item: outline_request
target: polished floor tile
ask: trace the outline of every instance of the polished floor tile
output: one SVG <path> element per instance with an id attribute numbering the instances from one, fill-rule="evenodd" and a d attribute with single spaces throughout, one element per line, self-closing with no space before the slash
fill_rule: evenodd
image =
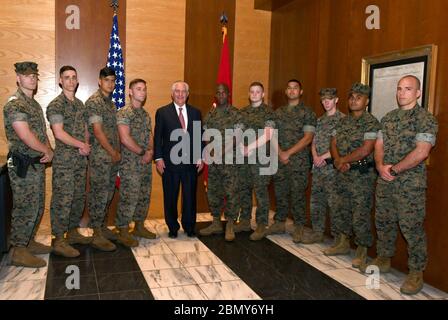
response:
<path id="1" fill-rule="evenodd" d="M 214 283 L 210 283 L 200 284 L 199 286 L 202 290 L 207 296 L 211 300 L 260 300 L 261 298 L 249 287 L 241 280 L 237 280 L 235 281 L 231 281 Z"/>
<path id="2" fill-rule="evenodd" d="M 176 253 L 176 255 L 184 267 L 202 266 L 222 264 L 223 263 L 220 259 L 216 257 L 216 255 L 211 252 L 207 251 L 204 251 L 200 252 L 196 252 Z"/>
<path id="3" fill-rule="evenodd" d="M 44 280 L 25 280 L 27 281 L 4 282 L 0 283 L 0 300 L 43 300 L 45 291 L 46 281 Z"/>
<path id="4" fill-rule="evenodd" d="M 179 286 L 191 285 L 196 283 L 192 276 L 188 272 L 185 268 L 178 268 L 176 269 L 168 269 L 149 271 L 144 271 L 143 273 L 146 280 L 148 284 L 151 289 L 156 288 Z"/>
<path id="5" fill-rule="evenodd" d="M 105 293 L 126 291 L 139 290 L 144 290 L 149 291 L 149 288 L 147 284 L 144 276 L 141 271 L 135 272 L 108 274 L 97 275 L 98 293 Z"/>
<path id="6" fill-rule="evenodd" d="M 136 256 L 136 260 L 139 266 L 141 271 L 159 270 L 164 269 L 181 268 L 181 262 L 175 254 L 165 254 L 163 255 L 155 255 L 148 257 Z"/>
<path id="7" fill-rule="evenodd" d="M 156 288 L 151 290 L 156 300 L 207 300 L 208 298 L 198 285 L 187 285 L 185 286 L 178 286 L 162 288 Z"/>
<path id="8" fill-rule="evenodd" d="M 239 277 L 230 269 L 224 265 L 208 265 L 206 266 L 202 266 L 190 267 L 186 268 L 197 284 L 209 283 L 226 281 L 239 280 Z"/>
<path id="9" fill-rule="evenodd" d="M 147 290 L 133 290 L 131 291 L 112 292 L 108 293 L 101 293 L 99 294 L 100 300 L 153 300 L 151 293 Z"/>

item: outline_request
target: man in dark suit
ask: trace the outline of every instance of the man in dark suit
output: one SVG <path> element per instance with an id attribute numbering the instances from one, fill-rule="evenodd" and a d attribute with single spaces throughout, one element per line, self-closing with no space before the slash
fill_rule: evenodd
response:
<path id="1" fill-rule="evenodd" d="M 179 228 L 177 206 L 180 183 L 182 186 L 182 227 L 189 237 L 196 236 L 194 231 L 196 220 L 196 198 L 197 174 L 202 170 L 203 164 L 201 159 L 202 145 L 201 114 L 199 110 L 186 103 L 189 95 L 189 87 L 186 82 L 178 81 L 173 84 L 171 97 L 173 102 L 157 110 L 154 137 L 155 159 L 157 169 L 162 176 L 165 220 L 169 229 L 169 237 L 176 238 Z"/>

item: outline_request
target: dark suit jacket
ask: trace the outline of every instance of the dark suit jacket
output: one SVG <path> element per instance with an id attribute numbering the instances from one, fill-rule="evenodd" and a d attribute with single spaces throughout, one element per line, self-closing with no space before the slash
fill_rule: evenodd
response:
<path id="1" fill-rule="evenodd" d="M 170 141 L 171 133 L 176 129 L 182 129 L 176 110 L 174 103 L 159 108 L 156 113 L 156 117 L 154 135 L 154 151 L 155 149 L 154 159 L 163 159 L 167 170 L 175 172 L 196 171 L 196 163 L 201 157 L 203 147 L 202 140 L 202 131 L 201 114 L 199 110 L 190 105 L 186 104 L 186 108 L 188 119 L 187 131 L 184 135 L 183 144 L 183 149 L 178 154 L 185 160 L 183 164 L 179 164 L 173 163 L 170 154 L 173 147 L 180 149 L 179 141 L 181 141 L 180 137 L 174 141 Z M 188 141 L 185 136 L 190 136 Z"/>

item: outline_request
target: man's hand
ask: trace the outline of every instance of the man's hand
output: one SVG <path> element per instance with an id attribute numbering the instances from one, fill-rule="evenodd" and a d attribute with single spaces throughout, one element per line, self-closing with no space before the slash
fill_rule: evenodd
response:
<path id="1" fill-rule="evenodd" d="M 163 159 L 156 161 L 156 168 L 159 173 L 163 175 L 165 167 L 165 164 Z"/>
<path id="2" fill-rule="evenodd" d="M 120 152 L 119 152 L 115 150 L 114 151 L 111 156 L 113 164 L 114 163 L 116 163 L 120 161 L 121 160 L 121 156 Z"/>
<path id="3" fill-rule="evenodd" d="M 44 154 L 42 158 L 40 159 L 40 163 L 48 163 L 52 161 L 54 154 L 52 149 L 50 148 L 48 148 L 48 149 Z"/>
<path id="4" fill-rule="evenodd" d="M 91 146 L 89 144 L 85 143 L 84 143 L 82 147 L 79 148 L 79 151 L 80 155 L 84 156 L 88 156 L 89 155 L 91 150 Z"/>
<path id="5" fill-rule="evenodd" d="M 315 167 L 320 168 L 326 166 L 327 164 L 325 160 L 326 159 L 320 156 L 313 156 L 313 163 Z"/>
<path id="6" fill-rule="evenodd" d="M 344 173 L 350 170 L 350 164 L 346 163 L 345 163 L 341 165 L 339 171 L 342 173 Z"/>
<path id="7" fill-rule="evenodd" d="M 382 179 L 389 182 L 393 181 L 397 177 L 392 176 L 390 171 L 392 167 L 392 165 L 381 165 L 376 167 Z"/>
<path id="8" fill-rule="evenodd" d="M 279 158 L 280 162 L 284 164 L 288 164 L 289 162 L 289 158 L 290 156 L 288 152 L 287 151 L 283 151 L 279 150 Z"/>
<path id="9" fill-rule="evenodd" d="M 197 164 L 196 165 L 198 174 L 203 168 L 204 166 L 204 164 L 202 160 L 198 160 Z"/>
<path id="10" fill-rule="evenodd" d="M 342 162 L 344 161 L 340 158 L 336 158 L 338 159 L 334 159 L 334 165 L 337 170 L 343 173 L 349 170 L 350 168 L 350 164 L 348 163 Z"/>
<path id="11" fill-rule="evenodd" d="M 143 163 L 141 164 L 148 164 L 152 161 L 153 155 L 153 150 L 147 150 L 142 158 L 141 162 Z"/>

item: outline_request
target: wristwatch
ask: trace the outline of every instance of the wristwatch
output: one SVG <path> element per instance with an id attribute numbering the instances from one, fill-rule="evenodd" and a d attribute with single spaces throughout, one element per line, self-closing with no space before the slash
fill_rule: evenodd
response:
<path id="1" fill-rule="evenodd" d="M 394 177 L 398 175 L 398 174 L 395 170 L 391 168 L 390 171 L 391 176 L 395 176 Z"/>
<path id="2" fill-rule="evenodd" d="M 146 150 L 142 148 L 142 150 L 138 155 L 140 156 L 144 156 L 146 152 Z"/>

